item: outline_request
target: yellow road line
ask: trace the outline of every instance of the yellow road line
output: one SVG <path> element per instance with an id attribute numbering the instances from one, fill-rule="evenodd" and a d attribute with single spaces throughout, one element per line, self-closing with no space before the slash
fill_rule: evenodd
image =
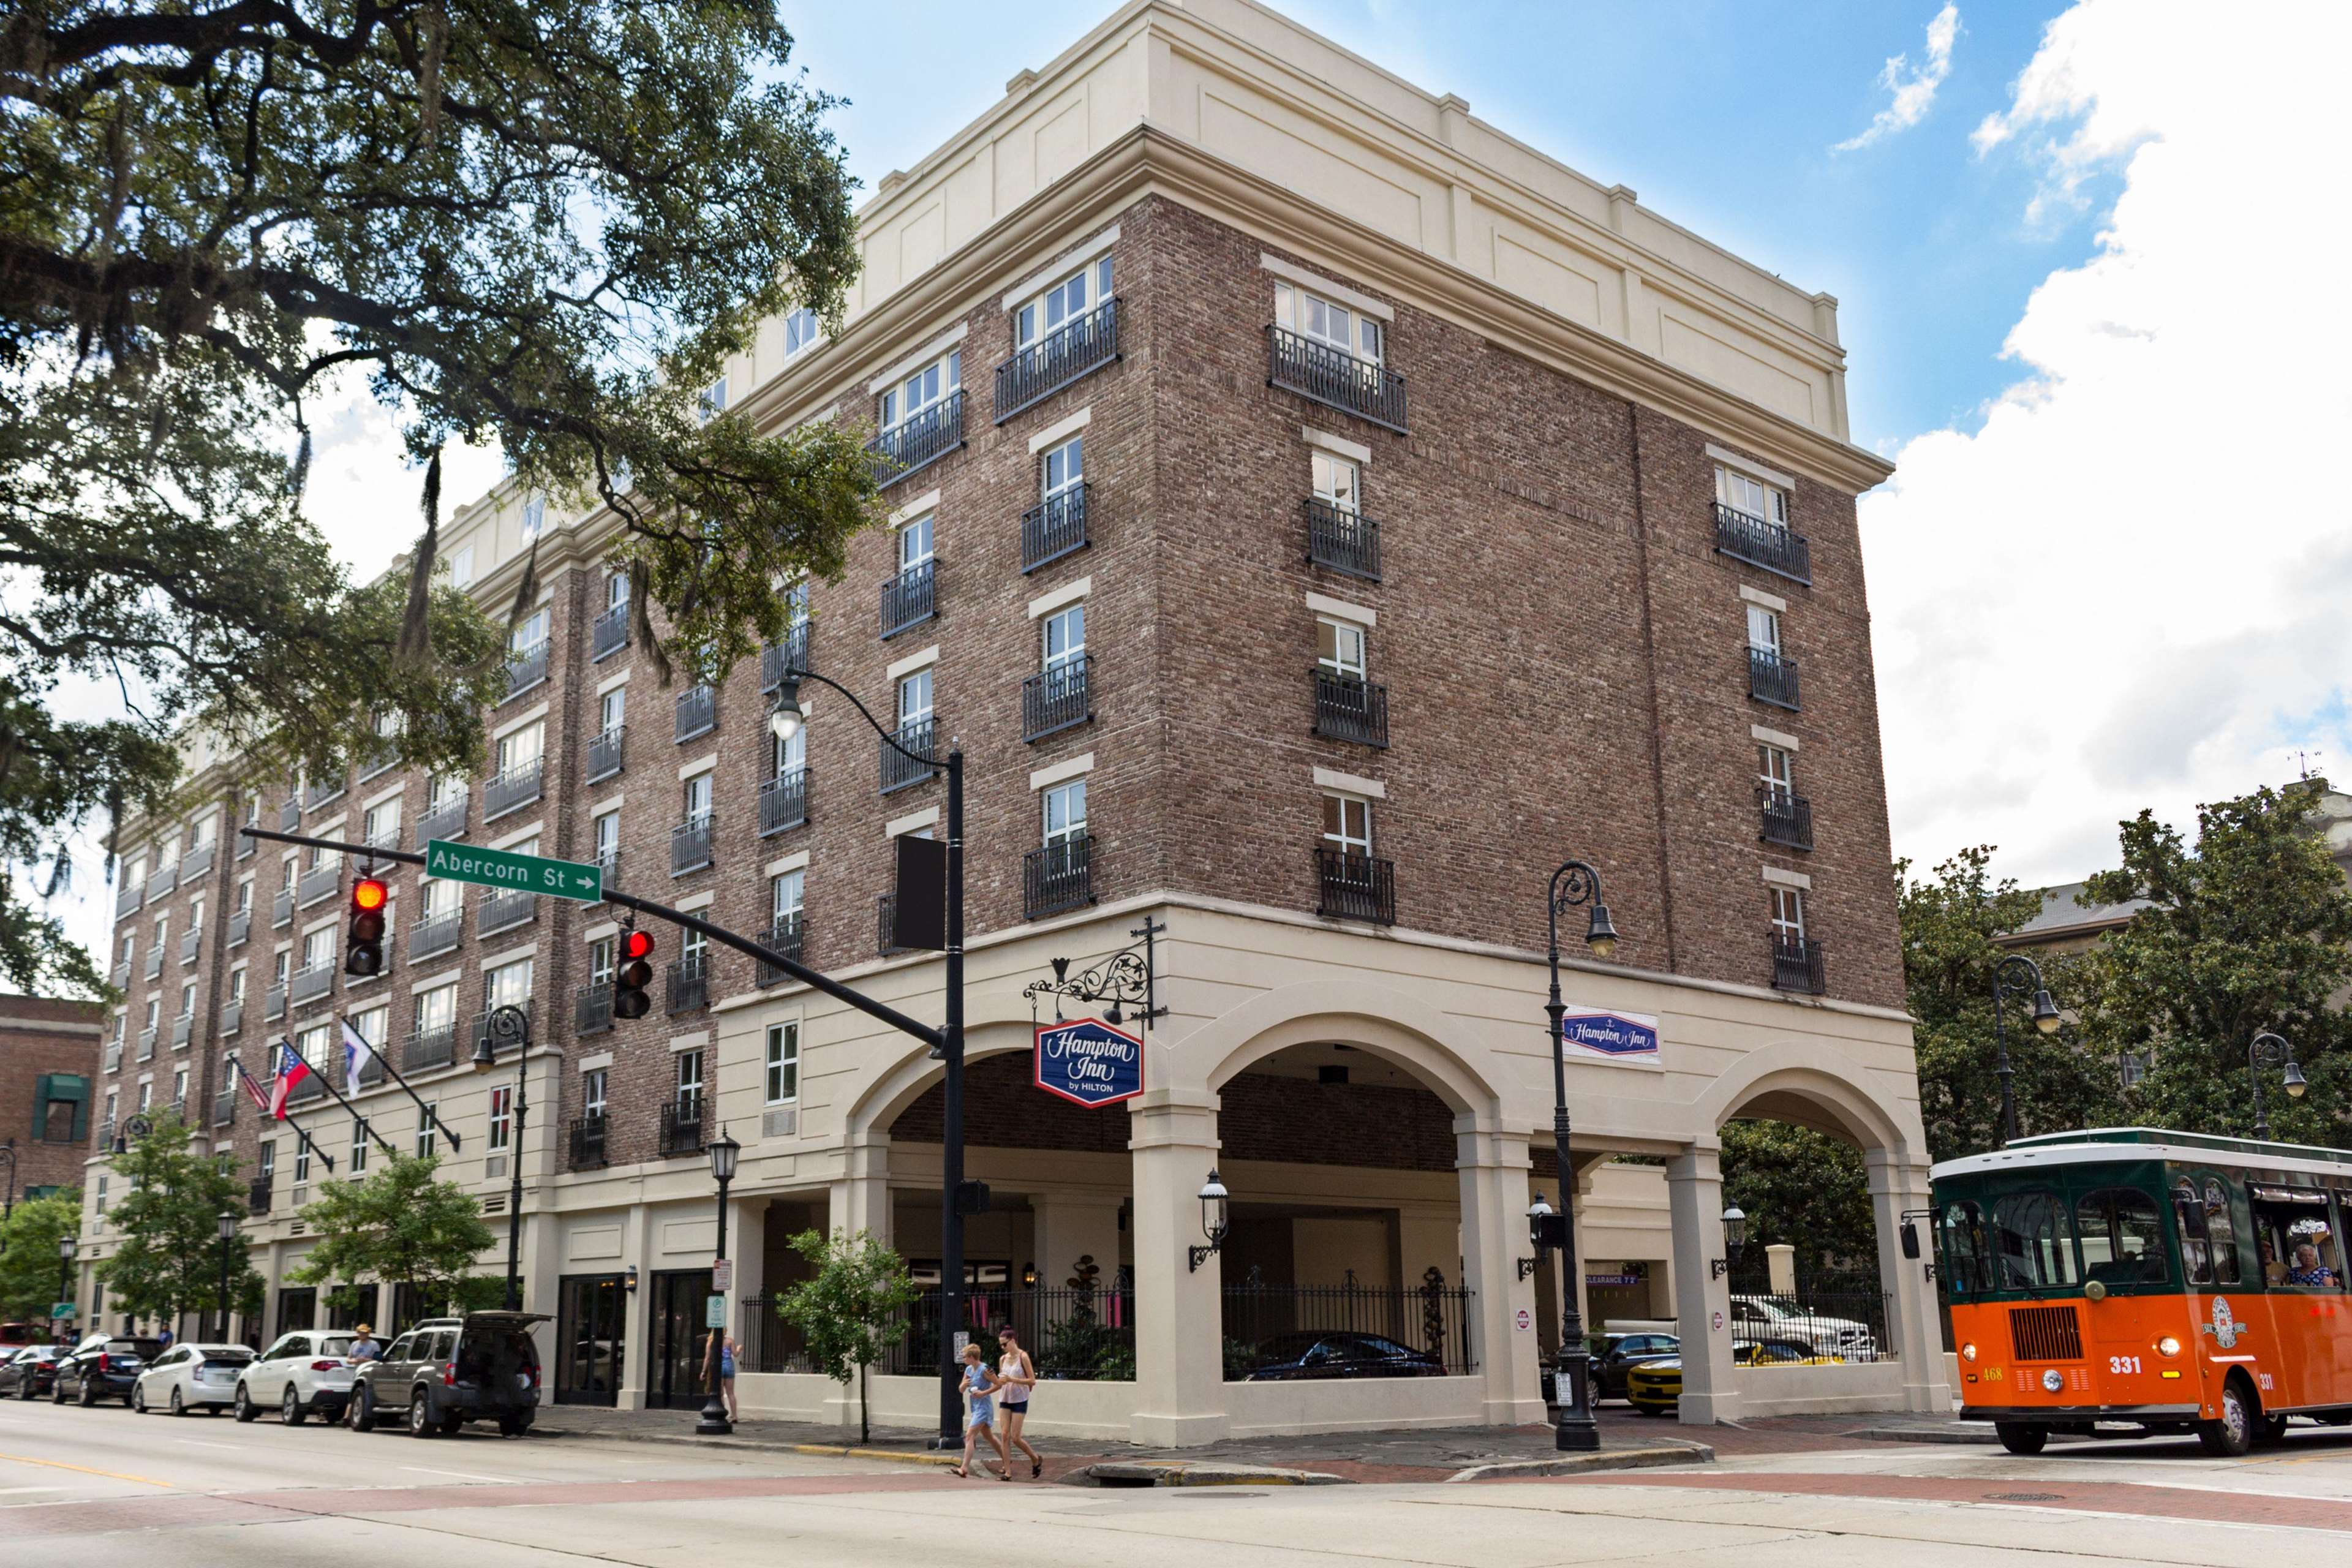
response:
<path id="1" fill-rule="evenodd" d="M 0 1453 L 0 1462 L 12 1462 L 56 1468 L 150 1486 L 163 1489 L 179 1489 L 173 1484 L 140 1476 L 93 1468 L 62 1462 Z"/>

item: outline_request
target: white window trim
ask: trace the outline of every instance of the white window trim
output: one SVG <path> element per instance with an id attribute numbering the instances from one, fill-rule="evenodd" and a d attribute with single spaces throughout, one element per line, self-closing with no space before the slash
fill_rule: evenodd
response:
<path id="1" fill-rule="evenodd" d="M 1716 444 L 1708 443 L 1705 448 L 1706 456 L 1714 461 L 1787 492 L 1793 492 L 1797 483 L 1791 477 Z"/>
<path id="2" fill-rule="evenodd" d="M 1120 226 L 1115 224 L 1058 257 L 1054 262 L 1027 277 L 1002 295 L 1000 304 L 1003 312 L 1009 315 L 1073 273 L 1083 268 L 1113 247 L 1120 237 Z"/>
<path id="3" fill-rule="evenodd" d="M 709 1050 L 711 1046 L 711 1031 L 707 1030 L 672 1037 L 667 1047 L 674 1054 L 696 1050 Z M 706 1074 L 703 1083 L 703 1091 L 707 1101 L 710 1098 L 713 1087 L 709 1074 L 716 1063 L 705 1062 Z M 674 1082 L 670 1092 L 675 1093 Z"/>
<path id="4" fill-rule="evenodd" d="M 886 838 L 892 839 L 926 828 L 936 827 L 940 820 L 940 810 L 936 805 L 891 820 L 886 824 Z"/>
<path id="5" fill-rule="evenodd" d="M 1382 782 L 1316 766 L 1312 772 L 1313 782 L 1318 790 L 1359 795 L 1374 800 L 1387 799 L 1385 785 Z"/>
<path id="6" fill-rule="evenodd" d="M 609 921 L 586 929 L 581 935 L 582 942 L 587 945 L 601 941 L 617 938 L 621 928 L 617 922 Z"/>
<path id="7" fill-rule="evenodd" d="M 1091 773 L 1095 765 L 1095 753 L 1088 752 L 1055 764 L 1031 772 L 1029 778 L 1030 786 L 1034 793 Z"/>
<path id="8" fill-rule="evenodd" d="M 1797 737 L 1759 725 L 1751 725 L 1751 738 L 1758 742 L 1777 747 L 1792 754 L 1800 750 L 1800 742 Z"/>
<path id="9" fill-rule="evenodd" d="M 1763 881 L 1769 884 L 1810 891 L 1812 886 L 1810 877 L 1806 874 L 1768 865 L 1760 868 Z"/>
<path id="10" fill-rule="evenodd" d="M 606 678 L 599 682 L 594 693 L 599 700 L 611 692 L 626 685 L 629 681 L 632 670 L 625 669 L 616 674 Z"/>
<path id="11" fill-rule="evenodd" d="M 1347 286 L 1307 270 L 1270 254 L 1262 253 L 1260 264 L 1264 270 L 1321 297 L 1330 302 L 1346 306 L 1387 323 L 1393 323 L 1395 313 L 1393 308 Z"/>
<path id="12" fill-rule="evenodd" d="M 501 952 L 479 961 L 479 970 L 485 973 L 526 960 L 536 961 L 537 942 Z M 534 973 L 535 984 L 539 977 Z"/>
<path id="13" fill-rule="evenodd" d="M 489 841 L 486 847 L 494 849 L 504 849 L 543 833 L 545 825 L 541 819 Z"/>
<path id="14" fill-rule="evenodd" d="M 940 489 L 933 489 L 890 513 L 887 519 L 887 526 L 893 531 L 928 512 L 935 511 L 941 500 Z"/>
<path id="15" fill-rule="evenodd" d="M 1314 427 L 1302 426 L 1301 437 L 1307 445 L 1362 466 L 1371 465 L 1373 454 L 1369 447 Z"/>
<path id="16" fill-rule="evenodd" d="M 888 679 L 895 683 L 908 677 L 936 665 L 940 659 L 940 646 L 935 644 L 888 665 L 886 672 Z"/>
<path id="17" fill-rule="evenodd" d="M 362 804 L 362 816 L 394 801 L 401 799 L 404 795 L 405 783 L 401 783 L 365 799 Z"/>
<path id="18" fill-rule="evenodd" d="M 1377 611 L 1309 591 L 1305 596 L 1306 605 L 1310 612 L 1356 625 L 1369 629 L 1377 626 Z"/>
<path id="19" fill-rule="evenodd" d="M 607 1051 L 580 1058 L 574 1065 L 575 1072 L 582 1075 L 597 1070 L 608 1070 L 614 1062 L 614 1052 Z"/>
<path id="20" fill-rule="evenodd" d="M 759 1058 L 763 1109 L 798 1105 L 801 1097 L 798 1087 L 805 1063 L 804 1025 L 801 1016 L 796 1013 L 791 1016 L 767 1018 L 761 1030 L 761 1048 Z M 770 1056 L 770 1032 L 784 1026 L 794 1030 L 794 1050 L 791 1059 L 794 1069 L 794 1091 L 782 1099 L 771 1099 L 766 1095 L 769 1077 L 774 1064 Z"/>
<path id="21" fill-rule="evenodd" d="M 548 705 L 543 701 L 496 729 L 491 737 L 493 742 L 502 740 L 535 723 L 543 721 L 548 713 Z"/>
<path id="22" fill-rule="evenodd" d="M 1744 584 L 1738 590 L 1740 599 L 1745 603 L 1756 605 L 1768 609 L 1776 614 L 1786 614 L 1789 603 L 1783 598 Z"/>
<path id="23" fill-rule="evenodd" d="M 894 364 L 867 384 L 867 392 L 877 396 L 902 384 L 912 374 L 934 363 L 962 343 L 968 334 L 969 321 L 960 321 L 952 327 Z"/>
<path id="24" fill-rule="evenodd" d="M 674 907 L 683 912 L 694 912 L 709 907 L 715 900 L 715 891 L 703 891 L 682 900 Z"/>
<path id="25" fill-rule="evenodd" d="M 703 774 L 715 772 L 719 753 L 712 752 L 679 765 L 677 771 L 677 780 L 682 784 Z"/>
<path id="26" fill-rule="evenodd" d="M 1028 439 L 1028 450 L 1032 458 L 1059 445 L 1071 437 L 1076 435 L 1089 426 L 1091 416 L 1090 404 L 1057 423 L 1040 431 Z"/>
<path id="27" fill-rule="evenodd" d="M 625 798 L 624 794 L 616 794 L 604 800 L 593 804 L 588 811 L 593 822 L 594 817 L 619 811 L 623 805 Z"/>
<path id="28" fill-rule="evenodd" d="M 788 874 L 793 871 L 804 871 L 811 863 L 811 853 L 804 849 L 767 863 L 762 873 L 771 879 Z"/>
<path id="29" fill-rule="evenodd" d="M 1092 583 L 1090 574 L 1032 600 L 1027 605 L 1027 617 L 1034 621 L 1088 597 L 1091 594 Z"/>

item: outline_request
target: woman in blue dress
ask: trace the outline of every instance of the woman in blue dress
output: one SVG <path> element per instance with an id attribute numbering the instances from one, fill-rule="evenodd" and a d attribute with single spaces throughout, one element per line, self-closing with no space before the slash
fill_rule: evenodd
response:
<path id="1" fill-rule="evenodd" d="M 999 1479 L 1012 1480 L 1011 1462 L 1003 1438 L 993 1426 L 993 1393 L 1004 1384 L 986 1368 L 982 1352 L 978 1344 L 970 1344 L 962 1351 L 964 1389 L 969 1400 L 963 1460 L 955 1472 L 958 1477 L 969 1477 L 976 1447 L 983 1433 L 998 1453 L 1002 1468 Z"/>

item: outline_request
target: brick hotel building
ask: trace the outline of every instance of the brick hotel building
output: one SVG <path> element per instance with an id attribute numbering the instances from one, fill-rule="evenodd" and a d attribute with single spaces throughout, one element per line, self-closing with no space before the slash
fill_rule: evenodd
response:
<path id="1" fill-rule="evenodd" d="M 792 640 L 711 688 L 664 687 L 630 637 L 625 583 L 602 567 L 612 520 L 504 489 L 461 510 L 442 546 L 456 579 L 504 604 L 535 541 L 541 602 L 518 629 L 485 777 L 430 780 L 368 761 L 291 787 L 190 743 L 210 802 L 186 817 L 125 825 L 112 1016 L 96 1094 L 81 1300 L 106 1249 L 107 1152 L 123 1119 L 173 1101 L 248 1179 L 269 1333 L 331 1319 L 320 1294 L 289 1284 L 323 1166 L 232 1091 L 228 1057 L 259 1073 L 280 1037 L 340 1071 L 339 1013 L 380 1042 L 463 1142 L 435 1140 L 396 1086 L 364 1084 L 357 1107 L 396 1146 L 435 1149 L 503 1232 L 512 1161 L 520 1161 L 526 1304 L 555 1317 L 543 1343 L 555 1397 L 634 1405 L 688 1403 L 716 1225 L 703 1144 L 722 1126 L 745 1146 L 728 1224 L 747 1409 L 854 1422 L 840 1389 L 795 1367 L 766 1302 L 800 1268 L 784 1239 L 805 1227 L 870 1227 L 937 1279 L 940 1211 L 938 1071 L 919 1045 L 738 956 L 656 928 L 664 967 L 647 1018 L 612 1019 L 615 910 L 394 875 L 392 963 L 363 983 L 339 973 L 349 866 L 236 837 L 242 823 L 416 849 L 430 837 L 603 863 L 613 884 L 796 949 L 805 962 L 922 1018 L 940 1018 L 941 959 L 887 944 L 894 837 L 942 832 L 942 779 L 892 754 L 835 693 L 811 686 L 803 736 L 780 747 L 762 720 L 786 658 L 843 681 L 919 752 L 964 751 L 970 798 L 970 1173 L 994 1191 L 967 1243 L 982 1311 L 1053 1343 L 1078 1301 L 1117 1344 L 1040 1394 L 1039 1429 L 1173 1444 L 1282 1430 L 1538 1419 L 1561 1289 L 1580 1289 L 1592 1317 L 1681 1320 L 1688 1420 L 1783 1408 L 1942 1407 L 1932 1289 L 1894 1245 L 1897 1215 L 1926 1201 L 1926 1161 L 1901 978 L 1855 496 L 1890 470 L 1849 441 L 1834 300 L 1801 290 L 1249 0 L 1138 0 L 1034 72 L 914 169 L 887 175 L 858 217 L 865 269 L 837 336 L 803 313 L 771 322 L 708 396 L 773 429 L 825 417 L 868 423 L 895 477 L 842 582 L 811 584 Z M 1747 1387 L 1725 1331 L 1718 1129 L 1760 1114 L 1832 1130 L 1865 1151 L 1891 1310 L 1883 1360 Z M 1544 1003 L 1546 879 L 1570 854 L 1598 865 L 1622 942 L 1606 963 L 1569 942 L 1569 1004 L 1655 1021 L 1656 1054 L 1574 1053 L 1580 1278 L 1526 1255 L 1530 1194 L 1559 1194 Z M 1088 1110 L 1032 1086 L 1033 982 L 1097 965 L 1150 927 L 1153 993 L 1140 1098 Z M 1224 1345 L 1274 1323 L 1317 1327 L 1336 1303 L 1444 1362 L 1443 1377 L 1229 1380 Z M 478 1019 L 504 1001 L 530 1010 L 529 1059 L 469 1071 Z M 874 1380 L 877 1419 L 923 1424 L 937 1405 L 919 1354 Z M 316 1095 L 294 1117 L 346 1176 L 367 1161 L 352 1114 Z M 1213 1262 L 1189 1268 L 1211 1167 L 1233 1192 L 1232 1229 Z M 380 1326 L 415 1310 L 388 1282 L 368 1310 Z"/>

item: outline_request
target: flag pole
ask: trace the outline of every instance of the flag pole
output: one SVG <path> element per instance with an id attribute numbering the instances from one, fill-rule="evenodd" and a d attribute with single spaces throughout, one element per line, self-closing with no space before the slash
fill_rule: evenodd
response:
<path id="1" fill-rule="evenodd" d="M 382 1147 L 388 1157 L 398 1158 L 400 1153 L 373 1127 L 371 1121 L 352 1106 L 348 1099 L 332 1085 L 331 1073 L 312 1067 L 310 1075 L 318 1078 L 327 1091 L 354 1117 L 365 1132 Z M 289 1041 L 280 1041 L 280 1049 L 292 1050 Z"/>
<path id="2" fill-rule="evenodd" d="M 230 1053 L 227 1059 L 247 1089 L 248 1098 L 253 1100 L 258 1111 L 266 1118 L 268 1114 L 268 1097 L 261 1089 L 259 1082 L 246 1069 L 235 1053 Z M 310 1148 L 312 1153 L 323 1163 L 330 1173 L 335 1170 L 335 1163 L 331 1155 L 315 1142 L 300 1125 L 289 1121 L 289 1124 L 295 1132 L 300 1143 Z"/>
<path id="3" fill-rule="evenodd" d="M 368 1049 L 370 1055 L 382 1065 L 386 1072 L 417 1105 L 422 1112 L 446 1139 L 453 1152 L 462 1150 L 459 1136 L 439 1117 L 435 1107 L 424 1101 L 391 1063 L 387 1055 L 366 1037 L 346 1016 L 338 1015 L 342 1026 Z"/>

